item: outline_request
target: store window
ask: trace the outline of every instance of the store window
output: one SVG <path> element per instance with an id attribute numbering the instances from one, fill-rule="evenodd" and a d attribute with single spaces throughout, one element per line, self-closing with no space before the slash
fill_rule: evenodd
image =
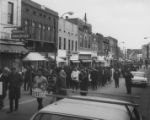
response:
<path id="1" fill-rule="evenodd" d="M 59 37 L 59 49 L 63 49 L 61 47 L 62 42 L 61 44 L 61 37 Z"/>

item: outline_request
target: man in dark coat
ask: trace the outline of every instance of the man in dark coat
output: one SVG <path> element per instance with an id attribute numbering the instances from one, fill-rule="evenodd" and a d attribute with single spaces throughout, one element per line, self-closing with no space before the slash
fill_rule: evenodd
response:
<path id="1" fill-rule="evenodd" d="M 131 88 L 132 84 L 131 81 L 133 77 L 133 76 L 129 69 L 127 69 L 124 73 L 125 82 L 127 91 L 127 94 L 131 94 Z"/>
<path id="2" fill-rule="evenodd" d="M 119 81 L 120 73 L 118 69 L 116 68 L 113 74 L 113 76 L 115 83 L 115 87 L 118 88 L 119 88 Z"/>
<path id="3" fill-rule="evenodd" d="M 3 107 L 3 101 L 6 96 L 7 87 L 8 81 L 8 71 L 4 68 L 3 72 L 1 69 L 0 72 L 0 82 L 2 86 L 2 90 L 1 88 L 2 92 L 0 95 L 0 111 Z"/>
<path id="4" fill-rule="evenodd" d="M 92 89 L 95 90 L 97 89 L 98 81 L 98 72 L 94 67 L 91 72 L 91 76 L 92 84 Z"/>
<path id="5" fill-rule="evenodd" d="M 103 71 L 101 67 L 99 67 L 98 72 L 98 85 L 99 87 L 102 86 L 103 73 Z"/>
<path id="6" fill-rule="evenodd" d="M 83 91 L 88 91 L 88 74 L 86 70 L 84 69 L 82 69 L 79 75 L 80 87 L 81 92 L 80 93 L 81 95 L 86 96 L 87 94 L 88 93 Z"/>
<path id="7" fill-rule="evenodd" d="M 66 83 L 66 74 L 63 68 L 61 68 L 60 72 L 58 72 L 56 83 L 56 87 L 54 88 L 56 88 L 55 92 L 56 90 L 55 94 L 60 95 L 65 95 L 63 96 L 67 95 L 67 91 L 65 89 L 67 88 Z M 61 98 L 57 98 L 57 100 L 63 99 Z"/>
<path id="8" fill-rule="evenodd" d="M 19 100 L 21 93 L 22 78 L 22 76 L 17 72 L 15 67 L 13 67 L 10 76 L 9 74 L 8 84 L 9 96 L 9 100 L 10 110 L 6 113 L 11 113 L 13 110 L 13 103 L 15 100 L 15 111 L 18 110 Z"/>

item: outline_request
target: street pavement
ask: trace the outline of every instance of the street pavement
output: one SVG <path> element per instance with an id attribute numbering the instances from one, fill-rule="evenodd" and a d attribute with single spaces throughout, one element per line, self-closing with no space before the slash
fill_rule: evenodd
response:
<path id="1" fill-rule="evenodd" d="M 22 89 L 22 96 L 20 100 L 19 110 L 14 112 L 10 114 L 5 113 L 9 110 L 9 103 L 8 98 L 5 99 L 5 103 L 4 110 L 3 108 L 0 112 L 0 120 L 29 120 L 33 114 L 37 112 L 37 104 L 36 99 L 31 96 L 26 92 L 25 93 Z M 139 109 L 143 116 L 144 120 L 150 120 L 150 88 L 149 83 L 148 87 L 144 88 L 132 88 L 132 96 L 140 96 L 140 98 L 138 99 L 133 99 L 131 100 L 139 104 Z M 120 95 L 127 96 L 126 91 L 125 82 L 123 78 L 120 78 L 120 86 L 119 88 L 115 88 L 114 81 L 113 81 L 109 84 L 104 87 L 102 87 L 95 91 L 96 92 L 100 93 L 104 93 L 116 95 Z M 51 99 L 51 97 L 48 97 L 44 99 L 44 106 L 48 105 L 50 103 Z M 150 84 L 150 70 L 148 70 L 146 71 L 149 82 Z M 94 91 L 90 90 L 88 91 L 92 91 L 92 92 Z"/>

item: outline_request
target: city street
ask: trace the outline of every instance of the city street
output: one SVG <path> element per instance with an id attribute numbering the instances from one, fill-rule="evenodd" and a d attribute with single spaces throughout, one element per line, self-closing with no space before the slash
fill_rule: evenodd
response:
<path id="1" fill-rule="evenodd" d="M 36 99 L 30 96 L 29 96 L 27 92 L 22 92 L 22 96 L 20 100 L 20 103 L 19 110 L 13 113 L 9 114 L 5 113 L 7 112 L 9 107 L 8 103 L 8 99 L 6 97 L 5 102 L 5 106 L 3 110 L 1 111 L 0 112 L 0 120 L 29 120 L 30 117 L 36 112 L 37 112 L 37 104 Z M 150 112 L 150 87 L 149 84 L 147 88 L 132 88 L 132 96 L 140 96 L 140 99 L 131 99 L 140 105 L 139 108 L 144 118 L 144 120 L 149 120 L 150 116 L 149 114 Z M 105 86 L 106 87 L 99 88 L 96 92 L 106 93 L 111 94 L 118 95 L 116 94 L 123 95 L 127 96 L 126 91 L 124 80 L 123 78 L 120 78 L 120 86 L 119 88 L 115 88 L 114 82 Z M 48 97 L 44 99 L 44 106 L 48 104 L 50 104 L 49 103 L 51 99 L 52 98 Z M 150 78 L 150 76 L 148 73 L 148 78 Z M 125 97 L 124 99 L 126 99 Z"/>

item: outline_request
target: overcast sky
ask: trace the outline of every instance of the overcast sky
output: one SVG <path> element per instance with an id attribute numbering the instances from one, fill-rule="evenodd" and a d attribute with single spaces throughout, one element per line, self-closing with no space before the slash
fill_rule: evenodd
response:
<path id="1" fill-rule="evenodd" d="M 146 43 L 150 42 L 150 0 L 33 0 L 53 10 L 58 12 L 60 17 L 63 13 L 70 11 L 74 11 L 74 15 L 68 17 L 77 17 L 83 19 L 84 17 L 85 11 L 87 15 L 87 19 L 88 23 L 92 24 L 92 28 L 94 33 L 95 33 L 99 32 L 105 36 L 111 36 L 117 39 L 120 46 L 121 47 L 123 46 L 122 41 L 126 42 L 125 43 L 126 48 L 141 48 L 142 45 Z M 149 39 L 144 39 L 144 37 L 149 37 Z"/>

